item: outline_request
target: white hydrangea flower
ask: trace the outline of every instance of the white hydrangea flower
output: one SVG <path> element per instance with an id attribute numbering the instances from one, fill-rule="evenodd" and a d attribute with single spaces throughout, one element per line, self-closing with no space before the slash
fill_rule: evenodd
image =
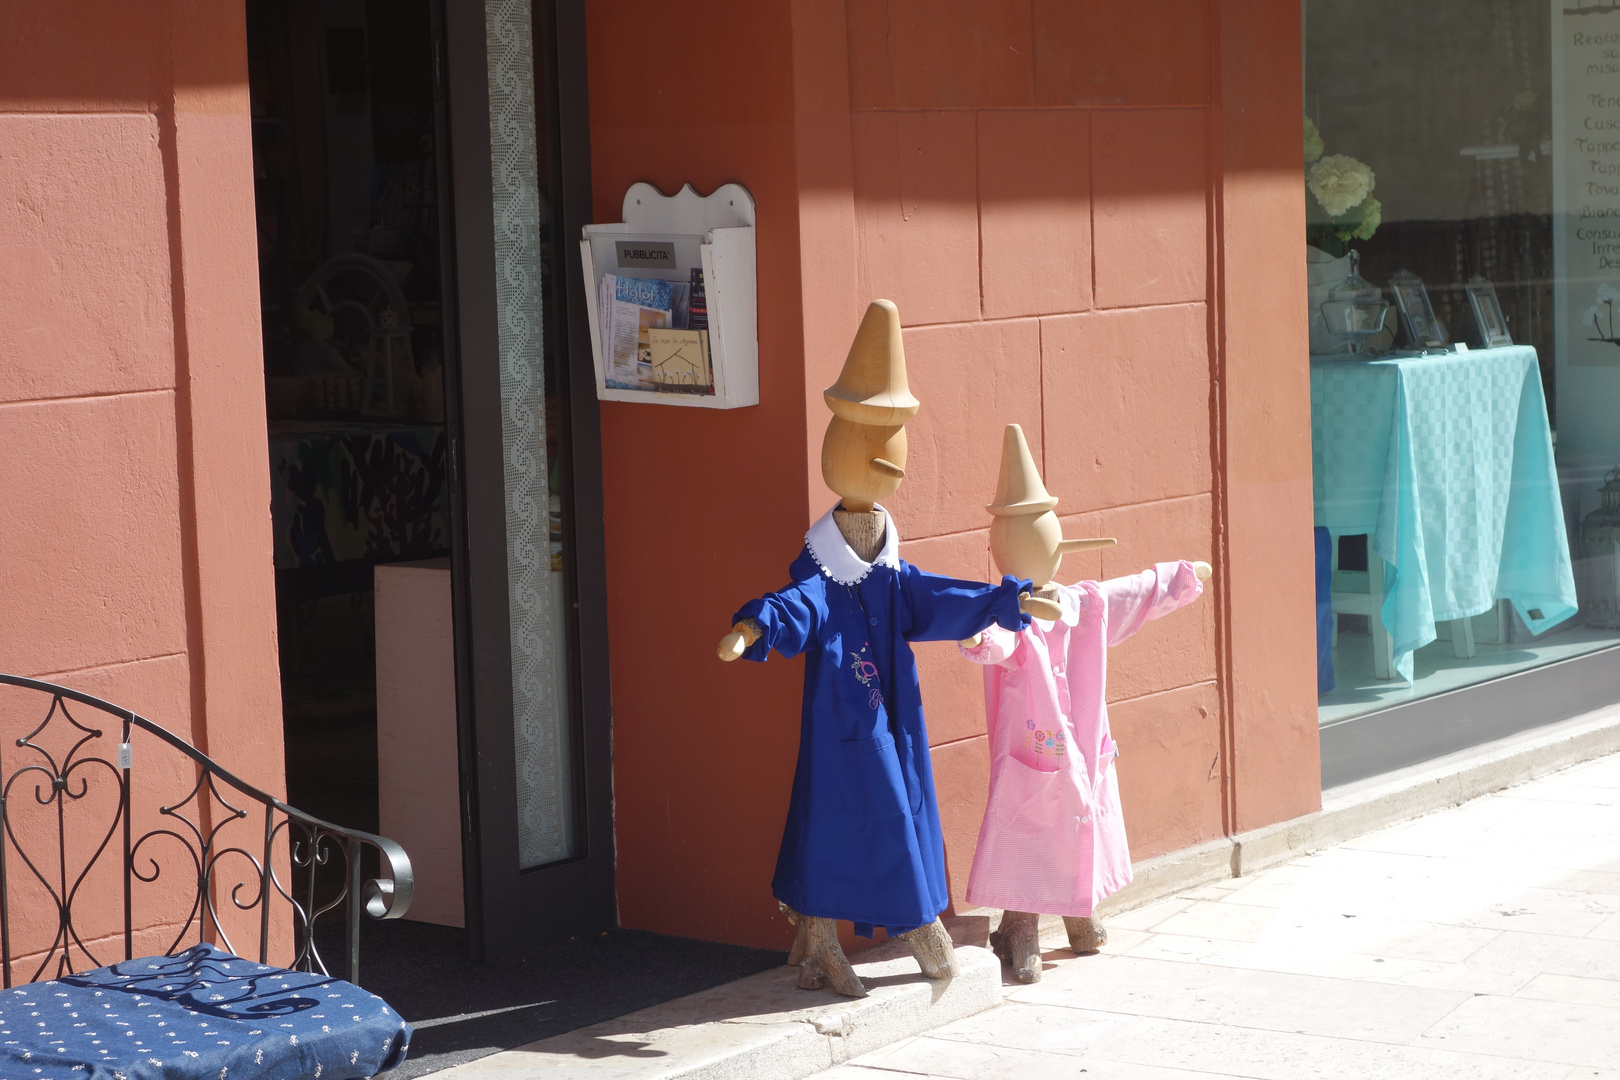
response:
<path id="1" fill-rule="evenodd" d="M 1375 174 L 1366 164 L 1346 155 L 1329 155 L 1318 160 L 1307 171 L 1307 183 L 1312 193 L 1325 211 L 1331 216 L 1337 216 L 1362 203 L 1375 188 Z"/>

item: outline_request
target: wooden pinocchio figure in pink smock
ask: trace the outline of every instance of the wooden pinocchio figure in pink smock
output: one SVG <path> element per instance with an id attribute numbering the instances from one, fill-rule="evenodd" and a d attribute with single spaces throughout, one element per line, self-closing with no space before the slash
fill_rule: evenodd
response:
<path id="1" fill-rule="evenodd" d="M 1207 563 L 1167 562 L 1130 576 L 1065 586 L 1052 582 L 1064 553 L 1113 545 L 1113 539 L 1064 540 L 1054 510 L 1058 500 L 1047 493 L 1018 424 L 1007 426 L 990 536 L 991 553 L 1001 572 L 1032 580 L 1036 596 L 1057 602 L 1063 614 L 1053 622 L 1040 619 L 1016 634 L 995 626 L 959 643 L 964 657 L 984 666 L 991 760 L 989 797 L 966 894 L 971 904 L 1005 911 L 991 942 L 1022 983 L 1038 981 L 1041 969 L 1037 926 L 1040 913 L 1063 915 L 1071 947 L 1079 954 L 1096 953 L 1107 937 L 1093 911 L 1096 904 L 1131 880 L 1131 868 L 1114 766 L 1118 751 L 1110 734 L 1106 706 L 1106 653 L 1148 622 L 1196 600 L 1211 569 Z"/>

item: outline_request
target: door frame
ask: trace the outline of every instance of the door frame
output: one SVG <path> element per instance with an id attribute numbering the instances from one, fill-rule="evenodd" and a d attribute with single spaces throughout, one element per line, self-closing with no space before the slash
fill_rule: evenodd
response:
<path id="1" fill-rule="evenodd" d="M 478 960 L 490 950 L 592 932 L 616 926 L 609 677 L 600 426 L 579 267 L 568 256 L 590 213 L 589 137 L 583 0 L 534 0 L 533 19 L 543 21 L 547 55 L 535 57 L 536 78 L 548 78 L 544 109 L 537 109 L 537 140 L 549 140 L 553 271 L 564 283 L 566 304 L 544 309 L 542 319 L 554 322 L 569 413 L 563 438 L 568 450 L 562 480 L 565 609 L 570 613 L 567 641 L 577 823 L 582 854 L 565 862 L 519 871 L 515 743 L 509 617 L 489 89 L 484 2 L 477 0 L 436 0 L 447 168 L 453 228 L 446 294 L 455 296 L 456 324 L 447 328 L 447 407 L 457 419 L 451 439 L 453 575 L 466 925 L 470 952 Z"/>

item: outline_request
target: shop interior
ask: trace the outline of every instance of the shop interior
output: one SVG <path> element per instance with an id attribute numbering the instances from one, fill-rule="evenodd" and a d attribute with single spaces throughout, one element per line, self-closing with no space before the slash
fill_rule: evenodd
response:
<path id="1" fill-rule="evenodd" d="M 1307 0 L 1303 3 L 1307 177 L 1313 160 L 1344 154 L 1376 175 L 1371 213 L 1366 202 L 1334 219 L 1309 185 L 1313 408 L 1317 525 L 1335 524 L 1325 555 L 1318 539 L 1318 604 L 1324 582 L 1331 582 L 1331 629 L 1322 635 L 1319 719 L 1326 724 L 1620 644 L 1620 552 L 1612 525 L 1620 525 L 1620 434 L 1620 366 L 1620 348 L 1574 356 L 1593 334 L 1579 320 L 1604 280 L 1573 274 L 1557 257 L 1555 191 L 1561 168 L 1584 168 L 1572 138 L 1555 143 L 1555 112 L 1572 92 L 1556 64 L 1551 7 L 1543 0 L 1510 0 L 1485 6 L 1458 0 L 1411 6 L 1396 0 Z M 1369 565 L 1377 531 L 1329 521 L 1337 473 L 1324 476 L 1325 462 L 1349 437 L 1332 426 L 1357 421 L 1346 366 L 1373 364 L 1392 349 L 1420 347 L 1403 326 L 1390 282 L 1403 270 L 1420 277 L 1447 341 L 1467 340 L 1478 331 L 1468 285 L 1482 278 L 1492 284 L 1511 344 L 1533 346 L 1546 406 L 1546 434 L 1525 433 L 1533 408 L 1490 438 L 1524 458 L 1541 438 L 1550 438 L 1557 476 L 1544 474 L 1551 511 L 1539 519 L 1524 511 L 1522 461 L 1513 462 L 1512 482 L 1493 492 L 1474 451 L 1445 403 L 1410 398 L 1413 450 L 1390 441 L 1378 528 L 1397 544 L 1393 505 L 1418 503 L 1432 513 L 1426 525 L 1401 517 L 1401 527 L 1426 533 L 1437 615 L 1445 615 L 1445 583 L 1465 578 L 1500 536 L 1482 541 L 1455 527 L 1436 542 L 1435 514 L 1454 512 L 1459 500 L 1502 498 L 1508 505 L 1496 529 L 1539 530 L 1535 555 L 1548 577 L 1561 556 L 1570 561 L 1579 609 L 1545 628 L 1527 625 L 1543 614 L 1536 600 L 1514 606 L 1506 555 L 1493 592 L 1464 619 L 1435 619 L 1434 640 L 1412 653 L 1409 681 L 1378 662 L 1376 579 L 1405 572 L 1394 565 Z M 1361 342 L 1361 357 L 1326 334 L 1316 311 L 1346 270 L 1328 259 L 1348 248 L 1358 254 L 1358 273 L 1390 302 L 1383 333 Z M 1491 377 L 1483 366 L 1453 394 L 1491 394 Z M 1480 337 L 1469 355 L 1414 360 L 1420 378 L 1422 363 L 1482 364 Z M 1343 244 L 1319 243 L 1335 219 L 1361 231 Z M 1427 431 L 1440 448 L 1426 459 L 1416 444 Z M 1471 482 L 1453 483 L 1447 473 L 1474 473 Z"/>
<path id="2" fill-rule="evenodd" d="M 432 39 L 427 0 L 248 1 L 250 83 L 278 622 L 290 802 L 339 824 L 378 832 L 377 632 L 373 575 L 378 565 L 449 558 L 449 534 L 439 187 L 432 72 Z"/>

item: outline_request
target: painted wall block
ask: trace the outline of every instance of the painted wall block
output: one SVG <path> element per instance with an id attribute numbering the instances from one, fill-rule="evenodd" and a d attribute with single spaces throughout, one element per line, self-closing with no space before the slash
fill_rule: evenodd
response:
<path id="1" fill-rule="evenodd" d="M 1109 704 L 1111 731 L 1121 750 L 1117 765 L 1125 823 L 1133 860 L 1140 860 L 1222 836 L 1219 717 L 1219 694 L 1215 683 L 1205 683 Z"/>
<path id="2" fill-rule="evenodd" d="M 1206 117 L 1202 109 L 1130 110 L 1100 112 L 1093 116 L 1091 148 L 1096 269 L 1095 294 L 1098 307 L 1122 307 L 1198 300 L 1207 297 Z"/>
<path id="3" fill-rule="evenodd" d="M 1027 106 L 1034 103 L 1033 54 L 1029 0 L 895 0 L 886 4 L 854 3 L 847 6 L 850 61 L 851 104 L 854 109 L 930 109 Z"/>
<path id="4" fill-rule="evenodd" d="M 1041 443 L 1040 328 L 1035 319 L 911 328 L 904 332 L 909 381 L 923 407 L 907 425 L 908 457 L 905 481 L 889 502 L 902 528 L 902 536 L 918 538 L 987 527 L 991 518 L 985 508 L 994 495 L 1005 424 L 1019 422 L 1038 456 Z"/>
<path id="5" fill-rule="evenodd" d="M 1052 317 L 1041 319 L 1043 408 L 1046 437 L 1045 477 L 1048 488 L 1066 512 L 1105 508 L 1211 491 L 1209 396 L 1206 311 L 1202 303 Z"/>
<path id="6" fill-rule="evenodd" d="M 924 113 L 856 113 L 851 119 L 858 264 L 863 296 L 893 299 L 906 326 L 978 319 L 981 313 L 974 115 L 966 112 L 928 112 Z"/>
<path id="7" fill-rule="evenodd" d="M 1157 563 L 1180 559 L 1212 561 L 1213 503 L 1211 495 L 1200 494 L 1061 518 L 1066 536 L 1112 536 L 1120 539 L 1117 547 L 1066 557 L 1060 578 L 1067 583 L 1087 577 L 1098 579 L 1136 573 Z M 1215 593 L 1209 585 L 1195 604 L 1146 624 L 1139 632 L 1109 654 L 1108 699 L 1121 700 L 1214 680 L 1217 676 Z"/>
<path id="8" fill-rule="evenodd" d="M 1313 581 L 1310 416 L 1305 320 L 1275 317 L 1276 311 L 1299 312 L 1305 305 L 1304 261 L 1291 256 L 1305 225 L 1301 150 L 1293 134 L 1301 128 L 1300 6 L 1278 0 L 1233 0 L 1215 7 L 1219 20 L 1211 35 L 1223 59 L 1218 76 L 1222 108 L 1221 175 L 1223 298 L 1225 449 L 1230 602 L 1230 698 L 1232 709 L 1234 827 L 1241 831 L 1313 811 L 1320 805 L 1319 744 L 1314 672 Z M 1265 65 L 1246 62 L 1256 54 L 1275 58 Z"/>
<path id="9" fill-rule="evenodd" d="M 784 585 L 809 523 L 806 457 L 830 415 L 806 389 L 794 113 L 794 70 L 789 9 L 733 1 L 702 4 L 699 16 L 650 41 L 638 9 L 587 3 L 594 221 L 617 220 L 625 188 L 642 180 L 673 193 L 686 181 L 705 194 L 723 182 L 742 182 L 757 200 L 760 405 L 722 414 L 633 403 L 603 403 L 600 412 L 614 743 L 616 882 L 622 926 L 783 948 L 792 935 L 768 894 L 797 751 L 803 661 L 720 664 L 713 647 L 744 600 Z M 650 120 L 646 102 L 671 93 L 665 63 L 680 65 L 693 55 L 737 56 L 693 84 L 693 99 Z M 725 462 L 723 476 L 705 475 L 704 462 Z M 622 73 L 619 61 L 629 53 L 644 61 Z"/>
<path id="10" fill-rule="evenodd" d="M 960 907 L 966 904 L 965 895 L 979 831 L 987 802 L 990 762 L 987 736 L 980 736 L 933 747 L 931 754 L 942 833 L 945 841 L 947 878 L 953 905 Z"/>
<path id="11" fill-rule="evenodd" d="M 1092 270 L 1089 141 L 1089 116 L 1081 110 L 987 111 L 978 114 L 978 171 L 983 315 L 988 318 L 1082 311 L 1092 306 Z"/>
<path id="12" fill-rule="evenodd" d="M 954 642 L 917 642 L 912 645 L 916 656 L 930 743 L 934 746 L 985 733 L 982 669 L 961 657 Z M 902 543 L 902 558 L 925 571 L 976 581 L 999 581 L 999 575 L 989 561 L 988 528 Z M 897 517 L 904 537 L 905 519 Z"/>
<path id="13" fill-rule="evenodd" d="M 89 115 L 0 115 L 0 293 L 0 401 L 117 393 L 174 386 L 175 376 L 170 254 L 165 183 L 156 116 L 132 113 Z"/>
<path id="14" fill-rule="evenodd" d="M 1041 105 L 1165 106 L 1205 104 L 1209 96 L 1209 47 L 1207 5 L 1203 0 L 1163 0 L 1148 10 L 1133 4 L 1077 3 L 1072 0 L 1033 0 L 1035 99 Z"/>
<path id="15" fill-rule="evenodd" d="M 173 393 L 157 391 L 111 397 L 0 406 L 0 504 L 8 508 L 0 521 L 0 596 L 5 597 L 6 627 L 0 638 L 0 670 L 18 673 L 61 672 L 181 652 L 187 647 Z"/>
<path id="16" fill-rule="evenodd" d="M 172 83 L 169 65 L 172 55 L 169 0 L 54 0 L 50 3 L 8 5 L 0 26 L 0 110 L 37 113 L 130 109 L 147 112 L 159 104 Z"/>
<path id="17" fill-rule="evenodd" d="M 134 710 L 172 732 L 189 731 L 190 664 L 185 655 L 169 655 L 62 673 L 30 672 Z M 137 948 L 162 953 L 177 936 L 180 921 L 191 907 L 195 876 L 187 886 L 188 857 L 174 844 L 147 847 L 164 871 L 155 881 L 135 884 L 133 916 Z M 137 732 L 134 742 L 137 797 L 131 808 L 135 835 L 176 824 L 174 818 L 160 815 L 160 806 L 182 802 L 197 778 L 189 759 L 149 736 Z M 93 865 L 74 906 L 76 930 L 101 959 L 122 959 L 122 905 L 122 874 L 116 846 Z M 9 877 L 13 960 L 19 977 L 34 972 L 58 930 L 56 907 L 39 883 L 25 871 Z M 87 866 L 116 810 L 116 781 L 96 766 L 76 773 L 91 783 L 84 801 L 68 801 L 65 836 L 71 866 Z M 11 800 L 8 818 L 15 834 L 8 842 L 8 858 L 15 863 L 17 841 L 41 866 L 50 866 L 57 835 L 54 804 L 37 808 L 33 798 Z M 0 737 L 7 749 L 7 772 L 26 764 L 14 742 L 44 720 L 52 699 L 35 691 L 0 687 Z M 105 737 L 80 752 L 110 757 L 118 740 L 117 722 L 101 712 L 69 703 L 70 714 L 81 723 L 102 729 Z M 37 739 L 60 760 L 72 738 L 58 716 Z M 263 825 L 257 821 L 237 827 L 225 826 L 220 835 L 229 844 L 231 833 Z M 79 824 L 93 820 L 103 828 L 92 830 Z M 17 790 L 29 791 L 25 777 Z"/>

